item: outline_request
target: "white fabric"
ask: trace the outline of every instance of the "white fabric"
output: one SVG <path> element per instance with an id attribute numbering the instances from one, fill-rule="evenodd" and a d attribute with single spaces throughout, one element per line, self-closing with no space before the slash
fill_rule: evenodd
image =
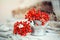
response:
<path id="1" fill-rule="evenodd" d="M 8 27 L 5 25 L 1 25 L 0 27 L 0 31 L 9 31 L 9 27 Z"/>
<path id="2" fill-rule="evenodd" d="M 27 36 L 23 37 L 19 35 L 15 35 L 13 34 L 13 30 L 12 29 L 13 29 L 13 26 L 10 25 L 10 26 L 7 27 L 6 25 L 4 25 L 5 28 L 3 28 L 3 26 L 2 27 L 3 28 L 2 30 L 6 29 L 6 28 L 9 28 L 9 31 L 6 30 L 6 31 L 2 31 L 2 32 L 0 32 L 0 36 L 1 38 L 0 38 L 1 40 L 49 40 L 50 39 L 50 40 L 60 40 L 60 34 L 52 33 L 51 31 L 50 33 L 46 33 L 45 35 L 42 35 L 42 36 L 32 36 L 32 35 L 27 35 Z M 15 21 L 11 20 L 10 24 L 14 24 L 17 20 L 14 19 Z M 10 28 L 10 27 L 12 27 Z M 39 32 L 37 34 L 39 33 Z M 7 24 L 8 25 L 8 24 Z"/>

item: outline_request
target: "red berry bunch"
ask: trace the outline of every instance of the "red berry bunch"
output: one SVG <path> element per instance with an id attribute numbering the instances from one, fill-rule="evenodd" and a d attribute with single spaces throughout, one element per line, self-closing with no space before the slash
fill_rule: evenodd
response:
<path id="1" fill-rule="evenodd" d="M 25 18 L 29 20 L 29 21 L 36 20 L 40 20 L 42 23 L 43 26 L 49 19 L 49 17 L 48 13 L 44 12 L 43 12 L 40 10 L 36 11 L 36 9 L 32 8 L 34 9 L 29 10 L 27 14 L 26 16 L 25 14 Z"/>
<path id="2" fill-rule="evenodd" d="M 32 31 L 30 26 L 28 22 L 27 24 L 27 21 L 25 22 L 20 21 L 22 22 L 17 22 L 14 24 L 14 28 L 13 32 L 14 34 L 18 34 L 22 36 L 26 36 L 27 33 L 31 33 Z M 21 26 L 22 24 L 23 26 L 22 28 Z M 19 26 L 20 25 L 20 28 Z"/>

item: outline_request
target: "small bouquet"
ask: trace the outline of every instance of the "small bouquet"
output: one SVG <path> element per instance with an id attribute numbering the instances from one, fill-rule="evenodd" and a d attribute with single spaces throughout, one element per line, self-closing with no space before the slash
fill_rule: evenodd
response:
<path id="1" fill-rule="evenodd" d="M 33 26 L 33 32 L 32 35 L 43 35 L 45 33 L 45 25 L 49 21 L 49 14 L 45 12 L 42 12 L 41 10 L 37 10 L 34 8 L 29 10 L 28 13 L 25 16 L 26 19 L 28 19 L 28 21 L 32 22 L 31 21 L 34 22 L 34 24 L 33 23 L 31 25 L 33 24 L 34 26 Z M 34 24 L 35 24 L 35 25 Z"/>

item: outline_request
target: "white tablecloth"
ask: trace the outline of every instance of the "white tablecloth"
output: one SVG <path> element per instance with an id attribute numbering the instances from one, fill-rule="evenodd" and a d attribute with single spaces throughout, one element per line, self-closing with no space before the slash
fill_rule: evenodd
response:
<path id="1" fill-rule="evenodd" d="M 32 35 L 27 35 L 28 36 L 22 37 L 23 36 L 15 35 L 13 34 L 13 31 L 12 31 L 13 30 L 13 26 L 11 24 L 8 23 L 9 25 L 8 26 L 4 24 L 4 25 L 0 25 L 0 27 L 3 27 L 3 29 L 1 29 L 2 31 L 0 31 L 0 40 L 60 40 L 60 34 L 57 34 L 57 33 L 52 33 L 52 32 L 49 33 L 49 32 L 48 33 L 45 33 L 45 35 L 41 35 L 41 36 L 32 36 Z M 7 27 L 7 29 L 8 31 L 4 31 L 6 28 L 4 28 L 4 27 Z M 10 27 L 9 25 L 11 25 Z M 3 29 L 5 29 L 3 30 Z M 13 23 L 12 23 L 13 24 Z M 9 29 L 9 30 L 8 30 Z"/>

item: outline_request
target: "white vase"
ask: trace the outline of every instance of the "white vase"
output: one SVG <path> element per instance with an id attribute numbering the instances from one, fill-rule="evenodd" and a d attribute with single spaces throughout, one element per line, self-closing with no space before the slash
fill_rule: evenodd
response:
<path id="1" fill-rule="evenodd" d="M 40 21 L 36 20 L 35 21 L 36 24 L 37 22 L 38 26 L 34 25 L 33 30 L 34 28 L 34 32 L 31 34 L 37 36 L 45 35 L 46 31 L 45 27 L 46 29 L 46 25 L 42 26 Z"/>

